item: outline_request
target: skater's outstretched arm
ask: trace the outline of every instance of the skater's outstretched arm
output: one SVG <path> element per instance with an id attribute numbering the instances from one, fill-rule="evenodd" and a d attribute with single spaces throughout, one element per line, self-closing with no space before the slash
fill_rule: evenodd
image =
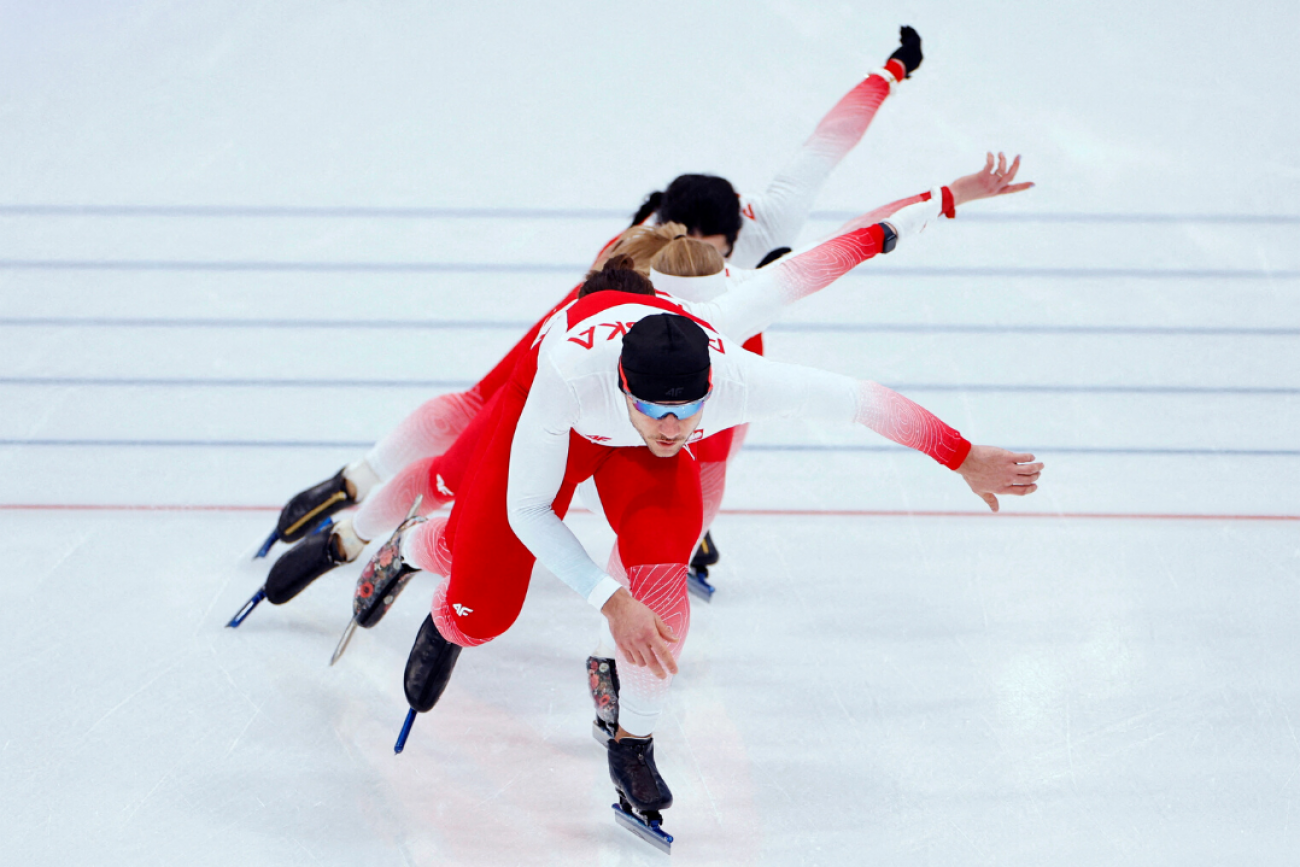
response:
<path id="1" fill-rule="evenodd" d="M 744 227 L 737 242 L 736 260 L 755 262 L 768 250 L 781 246 L 792 246 L 829 174 L 862 138 L 882 104 L 899 80 L 921 64 L 920 37 L 910 28 L 904 28 L 903 45 L 913 45 L 915 50 L 904 57 L 897 50 L 883 68 L 871 73 L 837 102 L 818 124 L 814 131 L 759 197 L 744 201 Z"/>
<path id="2" fill-rule="evenodd" d="M 766 328 L 780 316 L 785 306 L 826 287 L 859 264 L 924 230 L 941 216 L 954 217 L 957 205 L 1028 189 L 1033 183 L 1013 183 L 1020 164 L 1018 155 L 1009 168 L 1002 153 L 995 167 L 990 153 L 983 169 L 909 200 L 909 204 L 890 212 L 890 220 L 866 220 L 885 209 L 878 209 L 848 224 L 849 230 L 762 269 L 751 271 L 734 269 L 729 291 L 710 302 L 693 305 L 691 309 L 720 331 L 742 341 Z"/>
<path id="3" fill-rule="evenodd" d="M 998 494 L 1023 495 L 1033 493 L 1044 464 L 1034 462 L 1034 455 L 1014 453 L 992 446 L 973 446 L 959 432 L 916 403 L 879 383 L 854 379 L 818 369 L 779 363 L 742 351 L 735 351 L 727 363 L 737 372 L 715 372 L 715 392 L 721 394 L 731 380 L 743 380 L 745 392 L 743 422 L 775 417 L 802 418 L 813 421 L 858 423 L 899 444 L 921 452 L 962 475 L 972 490 L 996 512 Z"/>

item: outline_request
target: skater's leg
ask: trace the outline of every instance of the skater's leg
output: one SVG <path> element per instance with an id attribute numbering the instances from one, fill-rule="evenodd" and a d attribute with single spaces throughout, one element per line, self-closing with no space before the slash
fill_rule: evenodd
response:
<path id="1" fill-rule="evenodd" d="M 425 402 L 372 447 L 365 459 L 381 481 L 389 481 L 412 462 L 441 454 L 447 450 L 483 407 L 483 401 L 475 390 L 440 395 Z"/>
<path id="2" fill-rule="evenodd" d="M 702 513 L 697 463 L 685 451 L 672 458 L 657 458 L 646 449 L 620 449 L 595 474 L 605 512 L 618 536 L 617 550 L 624 565 L 631 594 L 661 617 L 678 639 L 670 645 L 674 658 L 679 658 L 689 629 L 690 615 L 686 584 L 687 563 L 700 532 Z M 654 729 L 671 685 L 671 676 L 660 680 L 647 668 L 634 665 L 616 652 L 615 658 L 620 679 L 619 722 L 622 733 L 647 737 Z"/>
<path id="3" fill-rule="evenodd" d="M 352 518 L 352 526 L 357 535 L 367 542 L 390 533 L 406 518 L 408 510 L 417 496 L 423 497 L 420 513 L 425 514 L 436 509 L 448 500 L 434 485 L 432 467 L 439 458 L 426 458 L 411 462 L 388 482 L 380 487 L 363 502 Z"/>

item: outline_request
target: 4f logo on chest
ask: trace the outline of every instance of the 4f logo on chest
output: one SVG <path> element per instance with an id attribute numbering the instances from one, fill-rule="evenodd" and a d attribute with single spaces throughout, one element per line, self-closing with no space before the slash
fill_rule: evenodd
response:
<path id="1" fill-rule="evenodd" d="M 608 329 L 609 331 L 605 338 L 608 341 L 623 337 L 636 322 L 613 322 L 611 323 L 602 323 L 579 332 L 577 336 L 570 336 L 568 340 L 579 345 L 588 350 L 592 349 L 599 329 Z"/>

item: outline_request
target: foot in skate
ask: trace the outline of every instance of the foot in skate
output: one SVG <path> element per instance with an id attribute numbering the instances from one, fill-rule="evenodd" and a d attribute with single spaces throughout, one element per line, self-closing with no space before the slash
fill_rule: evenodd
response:
<path id="1" fill-rule="evenodd" d="M 706 532 L 690 562 L 687 575 L 688 589 L 690 593 L 703 601 L 710 602 L 716 589 L 708 580 L 708 568 L 716 564 L 719 560 L 720 556 L 709 532 Z"/>
<path id="2" fill-rule="evenodd" d="M 341 469 L 332 477 L 295 495 L 283 508 L 279 516 L 276 528 L 256 556 L 264 557 L 276 541 L 295 543 L 319 526 L 322 520 L 358 502 L 356 486 L 345 477 L 346 467 Z"/>
<path id="3" fill-rule="evenodd" d="M 357 558 L 365 543 L 349 545 L 349 539 L 355 539 L 355 535 L 350 530 L 350 522 L 345 522 L 325 532 L 310 535 L 278 558 L 268 574 L 264 587 L 268 600 L 277 605 L 283 604 L 293 598 L 315 580 L 338 566 Z"/>
<path id="4" fill-rule="evenodd" d="M 672 794 L 654 764 L 653 737 L 638 738 L 626 736 L 619 740 L 610 740 L 607 744 L 609 771 L 619 797 L 619 803 L 613 805 L 616 820 L 626 828 L 663 851 L 670 852 L 673 837 L 662 830 L 662 811 L 672 805 Z"/>
<path id="5" fill-rule="evenodd" d="M 416 714 L 426 712 L 436 704 L 446 687 L 462 648 L 446 640 L 437 629 L 431 615 L 426 615 L 409 656 L 404 675 L 404 691 L 411 709 L 395 747 L 395 753 L 401 753 Z"/>
<path id="6" fill-rule="evenodd" d="M 364 568 L 358 580 L 353 603 L 354 621 L 363 628 L 372 628 L 382 619 L 414 573 L 420 570 L 405 561 L 401 553 L 401 545 L 404 534 L 413 527 L 427 520 L 417 514 L 423 497 L 417 496 L 406 518 Z"/>
<path id="7" fill-rule="evenodd" d="M 611 658 L 588 657 L 587 664 L 588 682 L 596 713 L 592 731 L 594 739 L 603 746 L 615 737 L 618 727 L 618 701 L 619 683 L 615 660 Z"/>
<path id="8" fill-rule="evenodd" d="M 376 625 L 387 612 L 415 572 L 421 571 L 406 562 L 401 555 L 401 545 L 404 533 L 412 527 L 427 520 L 417 514 L 423 498 L 418 495 L 410 508 L 407 517 L 364 568 L 354 591 L 353 615 L 342 635 L 330 660 L 330 666 L 334 665 L 345 651 L 357 626 L 369 629 Z"/>

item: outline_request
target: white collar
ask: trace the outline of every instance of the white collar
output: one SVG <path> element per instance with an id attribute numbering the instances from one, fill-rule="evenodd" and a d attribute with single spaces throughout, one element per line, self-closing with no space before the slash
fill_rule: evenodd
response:
<path id="1" fill-rule="evenodd" d="M 650 272 L 650 279 L 656 290 L 687 301 L 698 302 L 710 301 L 727 291 L 726 269 L 711 275 L 698 277 L 682 277 L 664 274 L 652 268 Z"/>

